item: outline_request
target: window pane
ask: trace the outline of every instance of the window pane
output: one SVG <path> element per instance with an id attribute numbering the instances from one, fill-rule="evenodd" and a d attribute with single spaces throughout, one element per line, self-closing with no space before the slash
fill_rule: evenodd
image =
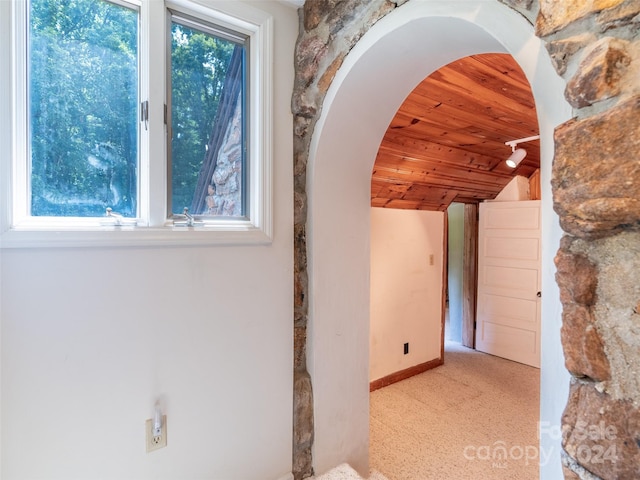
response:
<path id="1" fill-rule="evenodd" d="M 138 13 L 134 10 L 100 0 L 31 0 L 29 40 L 29 88 L 31 171 L 31 216 L 104 216 L 107 206 L 126 217 L 135 217 L 137 212 L 138 104 Z"/>
<path id="2" fill-rule="evenodd" d="M 171 29 L 171 206 L 172 213 L 182 213 L 186 206 L 193 215 L 217 215 L 240 217 L 246 214 L 244 206 L 245 151 L 244 128 L 244 68 L 245 48 L 242 44 L 215 34 L 188 21 L 178 21 L 174 18 Z"/>

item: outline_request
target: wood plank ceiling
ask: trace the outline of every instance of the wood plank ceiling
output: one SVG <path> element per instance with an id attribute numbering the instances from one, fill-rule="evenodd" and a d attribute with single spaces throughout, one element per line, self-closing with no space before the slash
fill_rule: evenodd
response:
<path id="1" fill-rule="evenodd" d="M 371 189 L 371 206 L 378 207 L 445 211 L 451 202 L 476 203 L 486 199 L 493 199 L 516 174 L 529 178 L 539 167 L 540 159 L 539 140 L 523 143 L 518 146 L 526 149 L 527 155 L 517 168 L 511 169 L 504 163 L 511 153 L 511 148 L 505 142 L 539 134 L 534 100 L 526 77 L 512 57 L 507 54 L 483 54 L 464 58 L 443 67 L 429 76 L 407 97 L 391 122 L 380 145 L 373 171 Z"/>

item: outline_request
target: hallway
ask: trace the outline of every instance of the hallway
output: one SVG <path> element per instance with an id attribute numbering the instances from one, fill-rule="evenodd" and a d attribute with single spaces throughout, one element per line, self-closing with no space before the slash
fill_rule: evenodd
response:
<path id="1" fill-rule="evenodd" d="M 445 346 L 445 365 L 406 380 L 372 392 L 370 398 L 370 469 L 384 474 L 389 480 L 472 479 L 488 479 L 531 480 L 539 478 L 538 466 L 539 370 L 534 368 L 468 349 L 456 343 L 447 342 Z"/>

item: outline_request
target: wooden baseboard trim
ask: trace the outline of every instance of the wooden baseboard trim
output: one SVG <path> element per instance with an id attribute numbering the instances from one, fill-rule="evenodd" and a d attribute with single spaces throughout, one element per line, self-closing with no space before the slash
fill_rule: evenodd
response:
<path id="1" fill-rule="evenodd" d="M 442 358 L 437 358 L 427 362 L 396 372 L 374 381 L 370 382 L 370 392 L 387 386 L 406 379 L 441 365 L 444 363 Z"/>

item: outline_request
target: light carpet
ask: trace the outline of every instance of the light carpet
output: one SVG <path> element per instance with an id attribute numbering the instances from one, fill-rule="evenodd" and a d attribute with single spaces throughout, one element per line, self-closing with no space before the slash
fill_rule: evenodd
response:
<path id="1" fill-rule="evenodd" d="M 539 369 L 534 368 L 472 350 L 448 341 L 445 346 L 445 362 L 442 366 L 373 392 L 370 398 L 370 466 L 377 474 L 381 473 L 389 480 L 477 480 L 484 479 L 533 480 L 539 478 L 538 467 Z M 329 477 L 333 479 L 352 477 Z"/>

